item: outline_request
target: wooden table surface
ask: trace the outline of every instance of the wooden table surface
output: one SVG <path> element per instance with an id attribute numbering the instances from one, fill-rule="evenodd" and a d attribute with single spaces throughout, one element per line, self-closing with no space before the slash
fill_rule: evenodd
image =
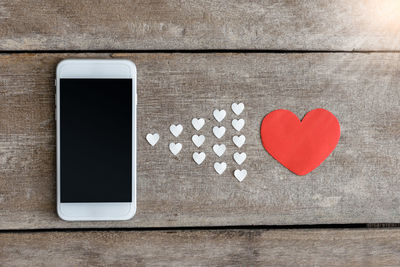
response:
<path id="1" fill-rule="evenodd" d="M 400 255 L 400 137 L 400 4 L 395 0 L 297 1 L 98 1 L 2 0 L 0 4 L 0 265 L 10 266 L 127 265 L 150 266 L 156 265 L 197 266 L 315 265 L 354 266 L 400 265 Z M 67 58 L 126 58 L 136 62 L 138 73 L 138 119 L 137 214 L 132 220 L 120 222 L 66 222 L 57 218 L 55 195 L 55 67 L 59 61 Z M 267 113 L 280 108 L 289 109 L 301 118 L 314 108 L 327 108 L 339 119 L 342 133 L 338 146 L 321 166 L 306 176 L 296 176 L 274 160 L 262 147 L 259 132 L 261 120 Z M 241 133 L 246 136 L 246 144 L 238 150 L 231 141 L 236 133 L 230 123 L 235 116 L 229 106 L 234 102 L 243 102 L 246 108 L 241 116 L 247 122 Z M 232 158 L 234 151 L 243 151 L 248 155 L 243 167 L 249 173 L 241 184 L 231 175 L 237 167 Z M 148 132 L 159 132 L 161 139 L 154 149 L 145 141 Z M 207 138 L 201 150 L 192 145 L 191 135 L 202 133 Z M 197 133 L 190 124 L 193 117 L 205 117 L 206 126 Z M 181 123 L 185 129 L 177 139 L 168 132 L 171 123 Z M 228 131 L 220 141 L 212 135 L 212 126 L 224 125 Z M 167 145 L 174 140 L 184 144 L 181 153 L 173 157 Z M 227 110 L 227 118 L 219 124 L 214 119 L 211 112 L 217 108 Z M 192 159 L 192 153 L 203 150 L 207 155 L 203 165 L 197 166 Z M 225 143 L 227 150 L 220 160 L 212 150 L 212 144 Z M 222 176 L 212 169 L 215 161 L 225 161 L 229 166 Z"/>

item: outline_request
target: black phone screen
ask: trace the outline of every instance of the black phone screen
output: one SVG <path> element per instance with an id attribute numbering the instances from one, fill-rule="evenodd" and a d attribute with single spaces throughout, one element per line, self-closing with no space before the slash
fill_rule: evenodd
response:
<path id="1" fill-rule="evenodd" d="M 62 203 L 95 202 L 132 202 L 132 196 L 132 83 L 132 79 L 71 79 L 60 79 L 60 132 L 60 199 Z"/>

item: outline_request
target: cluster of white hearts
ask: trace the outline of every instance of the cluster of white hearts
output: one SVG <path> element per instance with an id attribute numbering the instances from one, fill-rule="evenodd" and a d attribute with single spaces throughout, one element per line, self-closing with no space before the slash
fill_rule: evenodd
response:
<path id="1" fill-rule="evenodd" d="M 192 126 L 199 132 L 205 124 L 205 118 L 192 118 Z M 225 135 L 226 129 L 224 126 L 213 126 L 213 133 L 218 140 Z M 192 141 L 197 148 L 201 147 L 205 141 L 205 136 L 196 134 L 192 136 Z M 214 144 L 213 149 L 214 153 L 220 158 L 226 151 L 226 146 L 223 144 Z M 193 152 L 193 159 L 198 165 L 202 164 L 206 157 L 205 152 Z M 235 152 L 232 157 L 239 166 L 246 160 L 246 153 Z M 182 143 L 172 143 L 169 144 L 169 149 L 173 155 L 177 155 L 182 150 Z M 226 162 L 214 162 L 214 168 L 217 173 L 221 175 L 226 170 L 227 166 Z M 170 127 L 170 131 L 176 138 L 183 132 L 183 126 L 180 124 L 177 125 L 173 124 Z M 242 119 L 232 119 L 232 127 L 239 132 L 244 127 L 245 121 Z M 222 122 L 226 115 L 226 111 L 217 109 L 212 113 L 217 122 Z M 246 139 L 244 135 L 235 136 L 232 139 L 234 144 L 240 149 L 244 144 Z M 148 133 L 146 138 L 150 145 L 155 146 L 160 137 L 157 133 L 152 134 Z M 244 103 L 232 103 L 232 110 L 236 115 L 240 115 L 244 109 Z M 247 175 L 247 170 L 237 170 L 234 173 L 235 178 L 241 182 Z"/>
<path id="2" fill-rule="evenodd" d="M 238 165 L 240 165 L 245 161 L 247 156 L 245 152 L 236 152 L 232 155 L 235 161 Z M 232 123 L 233 128 L 239 132 L 243 127 L 245 123 L 246 122 L 242 119 L 234 119 L 233 118 Z M 242 103 L 236 104 L 238 103 L 233 103 L 232 106 L 232 111 L 238 116 L 241 114 L 244 109 L 244 104 Z M 247 175 L 247 170 L 243 169 L 242 170 L 236 169 L 234 172 L 234 176 L 241 182 Z M 243 145 L 245 141 L 245 136 L 243 135 L 239 135 L 241 136 L 235 136 L 233 137 L 233 141 L 238 148 L 240 149 Z"/>
<path id="3" fill-rule="evenodd" d="M 213 132 L 216 138 L 219 139 L 223 137 L 227 129 L 223 126 L 213 126 Z M 226 170 L 227 166 L 227 162 L 214 162 L 214 168 L 217 173 L 221 175 Z M 216 144 L 213 146 L 213 150 L 218 157 L 221 157 L 225 153 L 226 147 L 224 144 Z M 236 131 L 240 131 L 244 127 L 245 121 L 242 119 L 232 119 L 232 126 Z M 226 115 L 226 111 L 216 109 L 213 113 L 214 118 L 219 123 L 223 121 Z M 237 115 L 239 115 L 243 112 L 244 108 L 244 103 L 233 103 L 231 107 L 233 112 Z M 235 160 L 237 164 L 241 165 L 246 158 L 246 154 L 244 152 L 242 153 L 235 152 L 233 155 L 233 159 Z M 245 178 L 247 174 L 247 170 L 241 170 L 237 169 L 234 171 L 234 175 L 237 180 L 241 182 Z M 241 135 L 239 136 L 233 136 L 233 142 L 238 148 L 242 147 L 245 141 L 245 135 Z"/>

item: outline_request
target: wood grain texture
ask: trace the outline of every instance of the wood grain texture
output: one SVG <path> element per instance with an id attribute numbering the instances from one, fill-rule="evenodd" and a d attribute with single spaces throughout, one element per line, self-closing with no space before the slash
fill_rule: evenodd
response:
<path id="1" fill-rule="evenodd" d="M 400 185 L 398 181 L 400 170 L 400 53 L 387 53 L 235 54 L 227 53 L 195 54 L 8 54 L 0 56 L 0 229 L 43 228 L 210 226 L 221 225 L 274 225 L 356 223 L 400 223 Z M 56 64 L 61 60 L 71 57 L 129 58 L 137 64 L 138 73 L 138 211 L 133 220 L 122 222 L 64 222 L 57 217 L 55 198 L 55 163 L 54 74 Z M 263 116 L 276 109 L 283 108 L 291 110 L 301 118 L 308 111 L 318 107 L 326 108 L 336 115 L 341 125 L 342 136 L 336 149 L 321 166 L 306 176 L 296 176 L 283 167 L 265 152 L 259 139 L 259 128 Z M 230 125 L 233 115 L 229 106 L 235 101 L 243 101 L 246 107 L 243 114 L 246 124 L 242 132 L 247 138 L 246 144 L 239 150 L 246 152 L 248 158 L 242 166 L 248 171 L 248 176 L 241 184 L 231 175 L 237 167 L 231 156 L 236 150 L 230 138 L 236 133 Z M 214 107 L 228 110 L 227 118 L 220 124 L 228 129 L 220 142 L 212 135 L 212 127 L 219 124 L 211 117 Z M 196 133 L 191 124 L 192 117 L 204 117 L 207 123 L 198 133 L 205 134 L 206 141 L 200 150 L 191 143 L 191 136 Z M 172 137 L 168 129 L 171 123 L 181 123 L 185 129 L 179 138 Z M 159 132 L 161 139 L 154 149 L 144 139 L 148 132 Z M 169 141 L 183 143 L 183 151 L 177 156 L 172 156 L 168 149 Z M 228 169 L 221 177 L 212 169 L 216 160 L 228 162 Z M 200 167 L 191 160 L 194 151 L 204 151 L 208 157 Z M 212 145 L 223 142 L 228 148 L 220 160 L 212 151 Z"/>
<path id="2" fill-rule="evenodd" d="M 400 230 L 282 230 L 276 231 L 254 230 L 174 231 L 151 231 L 137 232 L 133 231 L 83 232 L 6 233 L 0 235 L 0 262 L 6 266 L 150 266 L 397 266 L 400 261 Z"/>
<path id="3" fill-rule="evenodd" d="M 189 49 L 271 49 L 294 50 L 398 50 L 400 46 L 399 30 L 400 24 L 398 17 L 400 6 L 397 0 L 368 0 L 364 1 L 350 0 L 331 1 L 327 0 L 284 1 L 270 0 L 249 1 L 245 0 L 225 1 L 172 0 L 168 1 L 131 1 L 127 0 L 109 1 L 82 0 L 72 3 L 66 0 L 59 1 L 45 0 L 32 1 L 28 0 L 2 0 L 0 4 L 0 50 L 84 50 Z"/>

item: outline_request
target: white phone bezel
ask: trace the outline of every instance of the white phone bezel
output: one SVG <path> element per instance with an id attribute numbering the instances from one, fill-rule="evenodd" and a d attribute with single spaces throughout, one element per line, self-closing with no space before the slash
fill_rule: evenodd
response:
<path id="1" fill-rule="evenodd" d="M 137 101 L 136 84 L 136 65 L 131 61 L 123 59 L 68 59 L 62 61 L 57 65 L 56 76 L 56 110 L 57 144 L 57 212 L 60 218 L 69 221 L 90 221 L 127 220 L 132 218 L 136 212 L 136 118 L 136 105 Z M 132 202 L 85 203 L 61 203 L 60 198 L 60 150 L 62 149 L 60 146 L 60 108 L 60 78 L 132 78 L 132 144 Z"/>

